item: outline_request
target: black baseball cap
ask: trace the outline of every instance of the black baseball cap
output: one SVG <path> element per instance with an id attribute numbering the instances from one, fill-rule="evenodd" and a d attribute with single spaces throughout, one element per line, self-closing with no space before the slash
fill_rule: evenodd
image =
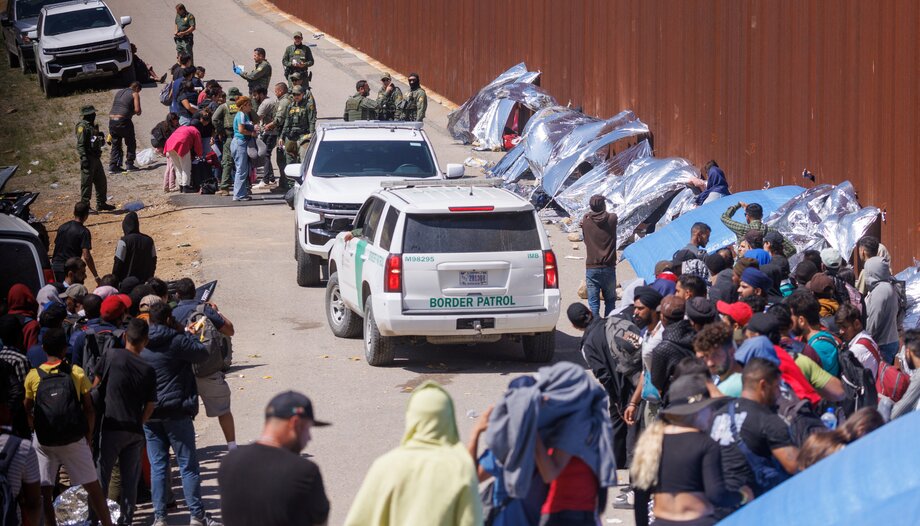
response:
<path id="1" fill-rule="evenodd" d="M 317 420 L 314 415 L 312 403 L 308 397 L 300 393 L 293 391 L 287 391 L 279 394 L 272 398 L 268 404 L 265 411 L 266 418 L 272 417 L 273 418 L 288 419 L 294 416 L 299 416 L 311 420 L 314 426 L 322 427 L 331 425 L 330 423 Z"/>

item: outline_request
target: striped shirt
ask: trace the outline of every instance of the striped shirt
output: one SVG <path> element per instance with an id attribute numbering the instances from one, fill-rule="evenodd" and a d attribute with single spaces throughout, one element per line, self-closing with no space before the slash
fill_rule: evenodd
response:
<path id="1" fill-rule="evenodd" d="M 10 486 L 11 493 L 14 497 L 19 495 L 22 484 L 29 484 L 38 483 L 40 480 L 37 456 L 30 440 L 22 439 L 18 449 L 7 473 L 7 479 Z M 2 450 L 10 438 L 9 432 L 9 428 L 4 427 L 0 436 L 0 450 Z"/>
<path id="2" fill-rule="evenodd" d="M 31 365 L 26 355 L 17 349 L 9 346 L 4 346 L 0 351 L 0 360 L 9 364 L 13 369 L 17 379 L 20 384 L 24 384 L 25 378 L 31 367 Z"/>

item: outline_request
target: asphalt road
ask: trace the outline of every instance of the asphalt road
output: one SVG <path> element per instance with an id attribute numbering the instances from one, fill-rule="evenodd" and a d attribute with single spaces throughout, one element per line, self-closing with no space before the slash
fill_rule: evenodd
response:
<path id="1" fill-rule="evenodd" d="M 263 202 L 264 206 L 230 206 L 188 209 L 178 214 L 177 224 L 194 226 L 200 233 L 203 276 L 220 281 L 214 301 L 237 328 L 234 343 L 235 366 L 230 376 L 238 443 L 245 444 L 258 438 L 265 404 L 275 393 L 292 388 L 312 397 L 318 418 L 332 422 L 334 426 L 317 430 L 306 450 L 321 467 L 332 508 L 330 524 L 341 524 L 372 460 L 399 444 L 404 425 L 404 411 L 410 390 L 428 379 L 443 384 L 453 396 L 461 435 L 466 438 L 476 416 L 497 399 L 513 377 L 537 370 L 523 361 L 518 344 L 448 347 L 424 346 L 401 349 L 395 367 L 373 368 L 364 363 L 361 341 L 337 339 L 328 329 L 324 312 L 324 288 L 301 288 L 296 285 L 293 252 L 293 214 L 286 205 Z M 320 118 L 339 118 L 356 80 L 367 79 L 376 93 L 381 71 L 350 51 L 339 47 L 325 38 L 312 39 L 313 32 L 297 25 L 260 2 L 185 0 L 189 11 L 196 15 L 195 63 L 207 67 L 207 78 L 219 78 L 225 86 L 247 86 L 231 72 L 231 60 L 252 67 L 252 48 L 264 47 L 274 68 L 274 82 L 283 80 L 280 58 L 294 31 L 301 29 L 315 56 L 313 91 Z M 126 31 L 142 57 L 162 75 L 175 60 L 172 36 L 175 1 L 109 0 L 116 16 L 131 15 L 135 21 Z M 202 412 L 196 421 L 199 448 L 202 452 L 206 507 L 219 513 L 215 475 L 224 441 L 215 419 L 207 419 Z M 471 154 L 496 160 L 498 154 L 480 154 L 452 140 L 445 131 L 448 108 L 431 102 L 425 126 L 442 164 L 462 161 Z M 554 226 L 548 228 L 561 264 L 563 308 L 571 302 L 583 273 L 583 260 L 566 258 L 584 256 L 583 244 L 577 251 Z M 142 147 L 149 146 L 149 131 L 169 111 L 157 101 L 158 87 L 142 91 L 143 115 L 134 119 Z M 577 345 L 579 336 L 563 315 L 558 327 L 556 359 L 583 363 Z M 607 524 L 632 524 L 631 513 L 610 511 L 605 519 Z M 180 524 L 188 518 L 185 512 L 172 514 L 170 523 Z M 420 71 L 423 87 L 426 72 Z M 150 177 L 162 177 L 161 170 Z"/>

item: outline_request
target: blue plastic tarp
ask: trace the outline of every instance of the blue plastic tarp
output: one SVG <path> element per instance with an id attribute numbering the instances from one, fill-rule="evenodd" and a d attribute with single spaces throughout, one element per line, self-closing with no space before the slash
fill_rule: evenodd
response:
<path id="1" fill-rule="evenodd" d="M 914 442 L 920 431 L 920 413 L 913 412 L 887 424 L 788 480 L 720 522 L 719 526 L 815 526 L 873 525 L 896 526 L 916 525 L 920 519 L 920 452 Z"/>
<path id="2" fill-rule="evenodd" d="M 637 275 L 649 282 L 654 281 L 654 268 L 658 261 L 671 260 L 674 253 L 688 244 L 691 226 L 698 221 L 708 224 L 712 229 L 708 250 L 713 251 L 736 242 L 736 236 L 719 220 L 729 206 L 738 202 L 759 203 L 763 208 L 765 218 L 787 201 L 806 190 L 798 186 L 783 186 L 770 189 L 737 193 L 716 200 L 682 215 L 663 228 L 633 243 L 624 250 L 623 256 L 632 266 Z M 733 218 L 743 222 L 743 211 L 739 210 Z"/>

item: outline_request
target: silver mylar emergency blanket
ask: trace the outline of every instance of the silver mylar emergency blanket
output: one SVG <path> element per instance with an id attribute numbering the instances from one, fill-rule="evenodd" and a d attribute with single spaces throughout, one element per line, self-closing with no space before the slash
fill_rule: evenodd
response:
<path id="1" fill-rule="evenodd" d="M 540 77 L 540 72 L 527 71 L 526 65 L 522 62 L 505 71 L 484 87 L 459 108 L 448 115 L 448 131 L 452 137 L 465 143 L 477 143 L 479 149 L 490 150 L 501 150 L 505 126 L 516 104 L 520 104 L 534 111 L 557 104 L 556 100 L 545 90 L 533 84 Z"/>
<path id="2" fill-rule="evenodd" d="M 81 526 L 88 521 L 89 511 L 87 492 L 80 486 L 75 486 L 66 490 L 53 500 L 53 504 L 55 512 L 55 516 L 58 526 Z M 115 524 L 120 516 L 120 510 L 118 504 L 111 500 L 107 500 L 107 504 L 113 525 Z"/>
<path id="3" fill-rule="evenodd" d="M 920 261 L 914 260 L 914 264 L 910 266 L 895 276 L 896 279 L 904 281 L 906 285 L 907 305 L 907 310 L 903 325 L 904 329 L 920 328 Z"/>

